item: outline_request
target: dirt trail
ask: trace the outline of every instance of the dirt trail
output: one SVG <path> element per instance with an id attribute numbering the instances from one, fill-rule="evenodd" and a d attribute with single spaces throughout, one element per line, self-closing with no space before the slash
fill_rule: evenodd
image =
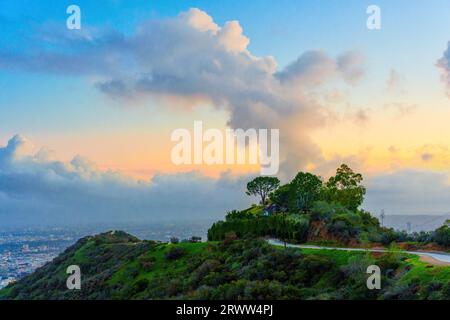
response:
<path id="1" fill-rule="evenodd" d="M 441 266 L 450 266 L 450 262 L 448 262 L 440 261 L 432 257 L 428 256 L 420 256 L 420 261 L 425 262 L 432 265 Z"/>

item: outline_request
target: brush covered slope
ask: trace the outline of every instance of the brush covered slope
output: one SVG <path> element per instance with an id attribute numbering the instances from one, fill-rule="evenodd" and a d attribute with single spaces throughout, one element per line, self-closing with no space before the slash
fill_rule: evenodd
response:
<path id="1" fill-rule="evenodd" d="M 109 232 L 92 237 L 83 238 L 55 259 L 28 276 L 0 291 L 0 298 L 5 299 L 425 299 L 450 299 L 450 267 L 427 266 L 416 257 L 393 251 L 385 254 L 375 254 L 332 250 L 288 249 L 272 246 L 262 240 L 253 239 L 239 240 L 231 236 L 220 242 L 195 243 L 187 242 L 172 244 L 143 241 L 123 232 Z M 379 265 L 382 271 L 382 289 L 369 291 L 366 286 L 367 277 L 366 268 L 373 264 Z M 81 290 L 68 290 L 66 286 L 67 275 L 66 270 L 69 265 L 80 265 L 82 285 Z"/>

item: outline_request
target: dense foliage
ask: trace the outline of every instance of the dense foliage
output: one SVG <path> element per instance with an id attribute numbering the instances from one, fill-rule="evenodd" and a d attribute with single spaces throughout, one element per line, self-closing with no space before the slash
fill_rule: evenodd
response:
<path id="1" fill-rule="evenodd" d="M 225 221 L 220 221 L 214 224 L 208 231 L 208 240 L 224 240 L 231 232 L 239 238 L 271 236 L 292 242 L 331 242 L 335 244 L 355 245 L 368 244 L 387 246 L 392 243 L 407 242 L 411 245 L 424 246 L 432 243 L 445 251 L 450 245 L 450 228 L 447 224 L 433 232 L 408 233 L 380 226 L 378 219 L 372 216 L 369 212 L 359 209 L 363 201 L 366 190 L 362 184 L 363 178 L 360 173 L 356 173 L 344 163 L 336 170 L 336 174 L 324 182 L 320 177 L 310 173 L 299 172 L 290 183 L 279 186 L 278 178 L 260 177 L 251 181 L 248 185 L 271 185 L 271 192 L 267 194 L 269 189 L 265 189 L 264 200 L 268 196 L 269 200 L 244 211 L 233 211 L 227 215 Z"/>
<path id="2" fill-rule="evenodd" d="M 281 214 L 266 216 L 251 213 L 251 210 L 241 212 L 233 211 L 227 215 L 226 221 L 221 221 L 214 223 L 208 231 L 208 239 L 213 240 L 224 240 L 228 235 L 233 234 L 240 238 L 248 238 L 261 237 L 270 235 L 284 239 L 289 239 L 296 242 L 303 242 L 307 239 L 309 227 L 309 220 L 307 216 L 298 214 L 294 215 Z"/>
<path id="3" fill-rule="evenodd" d="M 51 263 L 0 292 L 0 296 L 9 299 L 450 299 L 449 269 L 444 267 L 428 267 L 414 257 L 392 252 L 380 255 L 344 251 L 284 249 L 272 246 L 261 240 L 240 240 L 230 237 L 219 243 L 193 243 L 163 244 L 147 241 L 141 241 L 122 233 L 108 234 L 84 238 Z M 65 269 L 72 264 L 78 264 L 82 271 L 82 289 L 73 291 L 67 290 Z M 382 290 L 367 290 L 367 265 L 378 264 L 382 271 Z"/>

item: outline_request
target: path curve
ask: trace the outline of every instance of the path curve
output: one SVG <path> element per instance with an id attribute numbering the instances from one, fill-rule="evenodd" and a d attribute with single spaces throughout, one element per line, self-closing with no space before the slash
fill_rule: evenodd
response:
<path id="1" fill-rule="evenodd" d="M 401 251 L 401 252 L 420 256 L 421 260 L 431 264 L 438 265 L 450 266 L 450 254 L 442 253 L 427 252 L 415 251 Z M 377 252 L 382 253 L 387 252 L 390 250 L 384 249 L 356 248 L 351 248 L 331 247 L 312 245 L 302 245 L 286 243 L 287 247 L 299 248 L 308 249 L 333 250 L 352 251 L 373 252 Z M 277 239 L 268 239 L 267 242 L 272 245 L 279 246 L 284 246 L 284 242 Z"/>

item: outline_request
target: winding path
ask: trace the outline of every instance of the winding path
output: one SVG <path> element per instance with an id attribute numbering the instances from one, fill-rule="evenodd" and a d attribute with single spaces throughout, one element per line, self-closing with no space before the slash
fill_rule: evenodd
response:
<path id="1" fill-rule="evenodd" d="M 450 266 L 450 254 L 442 253 L 427 252 L 415 251 L 400 251 L 405 253 L 417 255 L 421 257 L 421 260 L 429 263 L 435 265 Z M 390 250 L 384 249 L 356 248 L 327 247 L 323 246 L 309 245 L 299 245 L 287 243 L 286 244 L 287 247 L 299 248 L 308 249 L 331 250 L 353 251 L 374 252 L 378 252 L 380 253 L 387 252 Z M 268 239 L 267 242 L 272 245 L 279 246 L 284 246 L 284 242 L 277 239 Z"/>

